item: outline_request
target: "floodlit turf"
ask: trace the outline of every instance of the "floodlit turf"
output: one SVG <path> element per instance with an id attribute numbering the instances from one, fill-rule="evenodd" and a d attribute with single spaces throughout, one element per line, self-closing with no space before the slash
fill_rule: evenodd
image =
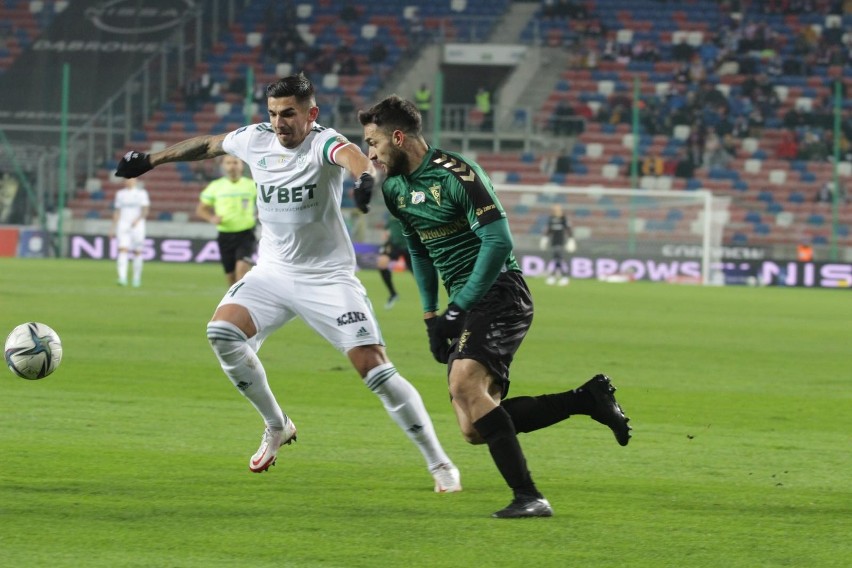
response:
<path id="1" fill-rule="evenodd" d="M 0 327 L 3 335 L 20 323 L 34 319 L 52 325 L 63 339 L 64 361 L 54 376 L 31 382 L 0 372 L 0 567 L 564 567 L 668 567 L 849 566 L 852 558 L 852 435 L 851 295 L 848 291 L 724 288 L 575 281 L 565 289 L 530 281 L 537 304 L 536 322 L 514 365 L 512 394 L 537 394 L 575 387 L 599 371 L 610 375 L 635 429 L 629 447 L 619 447 L 607 429 L 583 416 L 520 438 L 534 477 L 556 511 L 551 519 L 497 520 L 488 517 L 511 499 L 485 448 L 466 445 L 459 436 L 447 397 L 442 368 L 430 360 L 412 277 L 396 275 L 402 298 L 392 311 L 383 310 L 386 295 L 375 271 L 360 273 L 374 301 L 393 362 L 420 390 L 446 448 L 462 470 L 463 493 L 436 496 L 420 456 L 360 382 L 346 360 L 301 323 L 293 323 L 269 339 L 260 352 L 280 402 L 299 427 L 299 442 L 282 450 L 278 465 L 262 476 L 248 472 L 247 462 L 260 440 L 262 421 L 222 374 L 205 340 L 205 324 L 225 288 L 219 266 L 147 263 L 142 289 L 116 287 L 113 262 L 0 259 Z"/>

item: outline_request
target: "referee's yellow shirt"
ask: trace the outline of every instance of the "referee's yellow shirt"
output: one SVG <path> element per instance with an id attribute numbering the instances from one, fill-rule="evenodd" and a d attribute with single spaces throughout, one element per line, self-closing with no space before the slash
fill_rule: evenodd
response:
<path id="1" fill-rule="evenodd" d="M 255 227 L 256 195 L 255 183 L 250 178 L 242 177 L 237 181 L 233 182 L 225 176 L 211 182 L 202 192 L 199 200 L 206 205 L 213 207 L 215 214 L 223 220 L 217 226 L 217 231 L 227 233 L 235 233 Z"/>

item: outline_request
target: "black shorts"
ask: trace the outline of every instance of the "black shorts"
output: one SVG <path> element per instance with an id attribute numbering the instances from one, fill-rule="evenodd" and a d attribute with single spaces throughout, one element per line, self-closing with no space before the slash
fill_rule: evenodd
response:
<path id="1" fill-rule="evenodd" d="M 497 384 L 501 385 L 503 399 L 509 391 L 509 369 L 514 357 L 529 329 L 533 319 L 533 303 L 530 292 L 521 274 L 516 272 L 505 272 L 500 274 L 492 287 L 480 301 L 470 308 L 466 314 L 464 329 L 469 333 L 463 333 L 459 341 L 453 345 L 453 351 L 450 356 L 449 365 L 456 359 L 473 359 L 484 365 L 489 370 Z"/>
<path id="2" fill-rule="evenodd" d="M 227 233 L 219 232 L 217 240 L 220 251 L 221 262 L 226 274 L 234 272 L 237 260 L 243 260 L 251 264 L 255 249 L 256 241 L 254 228 L 234 233 Z"/>
<path id="3" fill-rule="evenodd" d="M 387 256 L 392 260 L 397 260 L 401 257 L 404 257 L 406 262 L 406 268 L 410 270 L 411 268 L 411 261 L 410 252 L 407 247 L 402 247 L 396 246 L 389 242 L 385 242 L 379 249 L 379 254 Z"/>

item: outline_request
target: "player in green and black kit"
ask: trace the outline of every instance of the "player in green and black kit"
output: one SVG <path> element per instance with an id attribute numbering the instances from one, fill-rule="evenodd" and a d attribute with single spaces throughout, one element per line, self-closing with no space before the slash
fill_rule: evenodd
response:
<path id="1" fill-rule="evenodd" d="M 401 223 L 398 219 L 390 217 L 385 226 L 385 240 L 379 250 L 377 261 L 377 267 L 390 296 L 385 305 L 386 310 L 392 308 L 399 298 L 393 279 L 391 267 L 391 262 L 402 258 L 406 269 L 411 269 L 411 260 Z"/>
<path id="2" fill-rule="evenodd" d="M 499 518 L 552 516 L 551 506 L 534 485 L 516 434 L 534 431 L 561 421 L 575 414 L 585 414 L 611 428 L 620 446 L 628 445 L 630 434 L 628 420 L 613 396 L 615 389 L 606 375 L 597 375 L 578 388 L 561 393 L 505 399 L 509 386 L 509 367 L 534 318 L 532 299 L 512 250 L 513 242 L 506 216 L 489 179 L 479 165 L 461 155 L 428 146 L 422 135 L 421 117 L 414 104 L 393 94 L 359 115 L 371 159 L 385 170 L 387 178 L 382 187 L 385 203 L 392 214 L 401 220 L 411 255 L 414 275 L 418 285 L 432 354 L 439 362 L 448 364 L 449 391 L 461 430 L 468 443 L 486 443 L 497 467 L 514 494 L 512 503 L 492 515 Z M 449 307 L 438 315 L 438 276 L 442 279 L 449 297 Z M 369 195 L 355 193 L 357 203 L 369 203 Z"/>

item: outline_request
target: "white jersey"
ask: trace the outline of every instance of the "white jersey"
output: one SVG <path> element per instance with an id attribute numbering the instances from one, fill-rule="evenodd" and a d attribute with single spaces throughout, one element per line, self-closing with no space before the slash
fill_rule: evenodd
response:
<path id="1" fill-rule="evenodd" d="M 319 273 L 342 269 L 354 271 L 356 261 L 352 245 L 340 206 L 346 170 L 335 162 L 335 153 L 350 142 L 335 130 L 315 124 L 302 144 L 293 150 L 281 145 L 270 123 L 261 123 L 243 127 L 228 134 L 223 142 L 223 149 L 249 165 L 256 188 L 258 218 L 262 226 L 259 262 L 273 262 L 286 272 Z"/>
<path id="2" fill-rule="evenodd" d="M 141 217 L 143 208 L 150 207 L 150 201 L 148 191 L 138 186 L 134 188 L 124 188 L 117 191 L 114 202 L 114 208 L 119 214 L 117 225 L 119 230 L 126 230 L 130 228 L 132 223 Z M 145 220 L 143 217 L 136 226 L 144 228 Z"/>

